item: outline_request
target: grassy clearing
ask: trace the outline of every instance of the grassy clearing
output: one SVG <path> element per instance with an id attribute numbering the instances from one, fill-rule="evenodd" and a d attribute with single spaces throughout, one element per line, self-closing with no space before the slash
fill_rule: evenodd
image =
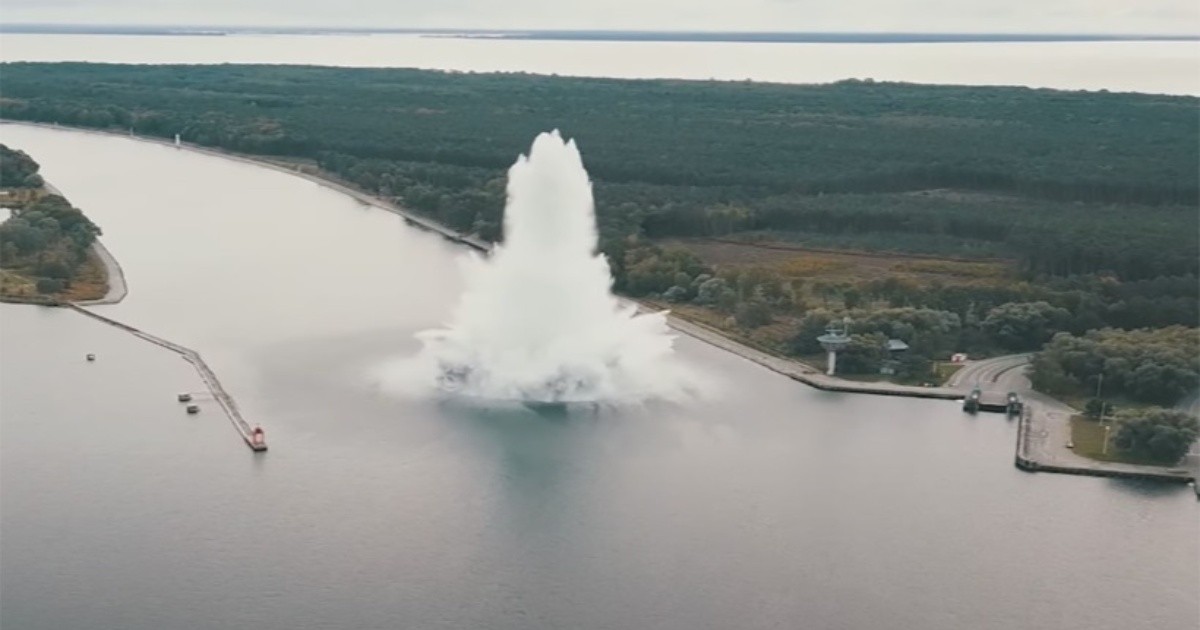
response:
<path id="1" fill-rule="evenodd" d="M 0 296 L 19 298 L 32 298 L 45 297 L 69 301 L 83 301 L 103 298 L 108 290 L 107 272 L 103 264 L 94 252 L 90 252 L 87 259 L 79 268 L 69 287 L 60 293 L 47 296 L 42 295 L 37 291 L 35 280 L 14 270 L 8 269 L 0 269 Z"/>
<path id="2" fill-rule="evenodd" d="M 904 277 L 923 285 L 936 281 L 946 284 L 962 283 L 966 281 L 999 281 L 1014 277 L 1015 261 L 992 259 L 974 260 L 888 252 L 869 252 L 805 247 L 779 241 L 738 241 L 727 239 L 693 238 L 663 240 L 662 245 L 680 247 L 691 251 L 707 264 L 717 267 L 767 267 L 788 278 L 807 279 L 819 274 L 824 281 L 852 283 L 895 276 Z"/>
<path id="3" fill-rule="evenodd" d="M 98 299 L 102 298 L 107 294 L 108 288 L 107 272 L 105 267 L 93 250 L 85 262 L 81 265 L 70 285 L 65 291 L 58 295 L 61 299 L 72 301 L 78 301 Z"/>
<path id="4" fill-rule="evenodd" d="M 704 323 L 755 347 L 779 354 L 789 355 L 798 322 L 807 308 L 845 308 L 847 287 L 861 288 L 871 281 L 894 279 L 909 289 L 955 286 L 1005 286 L 1015 281 L 1016 271 L 1014 261 L 995 259 L 966 259 L 915 254 L 810 248 L 786 242 L 765 240 L 741 241 L 723 238 L 682 238 L 660 241 L 661 246 L 686 249 L 719 273 L 746 271 L 752 273 L 768 272 L 768 276 L 786 281 L 800 306 L 775 309 L 771 324 L 749 330 L 739 327 L 732 317 L 695 304 L 667 304 L 663 306 L 690 320 Z M 879 374 L 838 375 L 851 380 L 896 382 L 910 384 L 942 383 L 962 366 L 938 362 L 931 373 L 904 377 Z M 791 357 L 823 371 L 826 357 Z M 874 299 L 860 302 L 860 306 L 867 309 L 887 307 L 887 303 Z"/>
<path id="5" fill-rule="evenodd" d="M 0 269 L 0 296 L 23 298 L 28 298 L 35 297 L 37 293 L 35 284 L 32 280 L 11 271 Z"/>
<path id="6" fill-rule="evenodd" d="M 941 382 L 944 383 L 949 380 L 952 376 L 964 367 L 962 363 L 940 362 L 935 362 L 933 368 L 935 377 Z"/>
<path id="7" fill-rule="evenodd" d="M 1062 391 L 1046 392 L 1051 394 L 1058 400 L 1077 410 L 1084 410 L 1089 400 L 1095 398 L 1095 389 L 1091 387 L 1085 387 Z M 1109 418 L 1118 411 L 1133 410 L 1147 410 L 1161 406 L 1156 404 L 1133 400 L 1124 396 L 1110 396 L 1106 394 L 1103 399 L 1107 405 L 1105 415 Z"/>

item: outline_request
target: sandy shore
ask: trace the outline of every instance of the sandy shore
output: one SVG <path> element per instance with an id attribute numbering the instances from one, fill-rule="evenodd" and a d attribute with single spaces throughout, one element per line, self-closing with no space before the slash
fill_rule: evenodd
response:
<path id="1" fill-rule="evenodd" d="M 107 293 L 100 299 L 77 301 L 76 304 L 87 306 L 89 305 L 115 304 L 123 300 L 128 291 L 123 272 L 118 262 L 104 246 L 100 240 L 96 239 L 91 247 L 104 267 L 108 289 Z M 65 197 L 59 189 L 49 182 L 44 182 L 43 186 L 51 194 Z"/>
<path id="2" fill-rule="evenodd" d="M 123 300 L 128 293 L 127 286 L 121 267 L 117 261 L 98 238 L 91 247 L 105 268 L 108 291 L 102 298 L 91 300 L 76 301 L 75 304 L 83 306 L 111 304 L 116 304 Z"/>

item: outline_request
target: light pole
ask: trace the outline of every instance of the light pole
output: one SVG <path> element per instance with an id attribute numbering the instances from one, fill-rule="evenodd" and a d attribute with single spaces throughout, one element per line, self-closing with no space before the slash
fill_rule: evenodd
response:
<path id="1" fill-rule="evenodd" d="M 1107 404 L 1101 400 L 1101 406 L 1099 422 L 1104 429 L 1104 442 L 1102 448 L 1102 454 L 1106 456 L 1109 442 L 1110 425 L 1105 424 L 1104 420 Z"/>
<path id="2" fill-rule="evenodd" d="M 1110 426 L 1104 424 L 1105 409 L 1106 405 L 1102 399 L 1103 371 L 1098 376 L 1097 383 L 1096 398 L 1100 403 L 1101 407 L 1098 421 L 1104 430 L 1104 441 L 1102 447 L 1102 455 L 1106 455 L 1108 447 Z"/>

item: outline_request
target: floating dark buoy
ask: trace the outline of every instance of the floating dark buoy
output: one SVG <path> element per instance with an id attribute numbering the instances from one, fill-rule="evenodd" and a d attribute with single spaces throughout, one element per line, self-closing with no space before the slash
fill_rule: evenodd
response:
<path id="1" fill-rule="evenodd" d="M 195 414 L 199 413 L 200 409 L 199 405 L 189 405 L 185 408 L 188 414 Z"/>
<path id="2" fill-rule="evenodd" d="M 192 400 L 192 395 L 189 393 L 180 393 L 177 398 L 179 402 L 188 402 Z"/>
<path id="3" fill-rule="evenodd" d="M 95 355 L 90 353 L 86 355 L 86 360 L 90 362 L 95 360 Z"/>

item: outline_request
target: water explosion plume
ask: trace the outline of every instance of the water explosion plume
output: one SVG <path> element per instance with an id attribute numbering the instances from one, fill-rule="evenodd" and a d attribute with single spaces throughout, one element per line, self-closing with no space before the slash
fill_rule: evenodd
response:
<path id="1" fill-rule="evenodd" d="M 465 262 L 465 290 L 447 328 L 419 333 L 424 346 L 419 361 L 438 388 L 444 391 L 487 399 L 556 402 L 597 401 L 630 402 L 653 398 L 680 399 L 690 392 L 692 379 L 674 359 L 665 313 L 638 314 L 633 306 L 624 306 L 611 292 L 612 279 L 607 259 L 596 251 L 598 243 L 591 184 L 574 141 L 564 142 L 557 131 L 538 135 L 527 157 L 522 155 L 509 170 L 503 241 L 487 259 L 473 256 Z"/>

